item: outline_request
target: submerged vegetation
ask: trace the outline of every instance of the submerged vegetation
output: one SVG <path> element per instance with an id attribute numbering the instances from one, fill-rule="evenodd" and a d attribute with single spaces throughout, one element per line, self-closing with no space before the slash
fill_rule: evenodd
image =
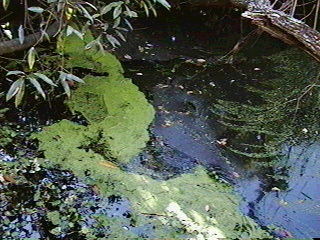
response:
<path id="1" fill-rule="evenodd" d="M 201 167 L 167 180 L 156 180 L 146 175 L 129 170 L 128 163 L 139 154 L 149 140 L 148 128 L 154 119 L 155 111 L 144 95 L 131 80 L 123 76 L 124 72 L 120 62 L 105 49 L 112 49 L 120 45 L 120 41 L 126 41 L 126 32 L 133 28 L 129 20 L 143 13 L 156 15 L 155 3 L 159 3 L 167 9 L 171 6 L 164 0 L 98 2 L 94 5 L 88 2 L 51 1 L 27 8 L 25 19 L 32 19 L 39 24 L 34 28 L 27 21 L 14 26 L 9 21 L 9 25 L 0 27 L 4 30 L 4 40 L 9 40 L 11 34 L 16 35 L 21 44 L 28 40 L 26 35 L 49 28 L 58 16 L 63 19 L 55 47 L 50 49 L 31 46 L 22 61 L 3 58 L 4 66 L 0 74 L 8 80 L 1 90 L 10 89 L 0 97 L 9 101 L 15 97 L 15 106 L 19 107 L 25 98 L 30 99 L 30 91 L 35 99 L 44 98 L 50 105 L 53 98 L 64 98 L 68 116 L 37 128 L 30 138 L 23 139 L 36 153 L 31 154 L 13 143 L 12 139 L 24 134 L 9 123 L 5 123 L 0 132 L 0 147 L 9 146 L 17 152 L 13 158 L 6 158 L 0 150 L 0 175 L 2 211 L 0 233 L 3 238 L 40 238 L 44 236 L 53 239 L 158 239 L 179 238 L 206 239 L 227 238 L 234 239 L 255 238 L 259 239 L 272 237 L 254 221 L 240 212 L 239 207 L 240 199 L 233 193 L 233 188 L 211 177 L 211 173 Z M 210 144 L 221 144 L 216 149 L 225 148 L 247 158 L 270 159 L 279 154 L 280 147 L 286 141 L 314 137 L 318 137 L 319 121 L 319 65 L 296 51 L 287 51 L 264 59 L 269 64 L 245 73 L 247 79 L 255 79 L 253 84 L 240 83 L 250 96 L 257 96 L 257 101 L 250 100 L 236 101 L 228 96 L 215 98 L 212 109 L 228 134 L 226 140 L 210 139 Z M 192 59 L 176 66 L 165 73 L 170 81 L 176 69 L 189 64 L 198 69 L 211 66 L 203 59 Z M 193 102 L 186 102 L 195 113 L 188 110 L 176 114 L 200 114 Z M 22 229 L 37 229 L 32 236 Z M 210 84 L 210 91 L 215 92 L 214 78 Z M 191 90 L 186 94 L 202 94 L 202 90 L 196 91 Z M 3 7 L 6 12 L 10 1 L 3 1 Z M 0 120 L 8 109 L 0 109 Z M 183 85 L 178 85 L 179 90 L 186 90 Z M 198 72 L 193 76 L 189 76 L 187 80 L 197 76 Z M 172 35 L 171 40 L 176 42 L 176 37 Z M 41 38 L 50 38 L 45 33 Z M 170 127 L 169 121 L 165 127 Z"/>
<path id="2" fill-rule="evenodd" d="M 281 147 L 284 142 L 289 142 L 293 143 L 306 138 L 311 138 L 315 139 L 318 137 L 319 121 L 319 64 L 304 55 L 298 51 L 292 49 L 265 58 L 266 65 L 262 65 L 263 69 L 257 69 L 246 73 L 246 78 L 255 80 L 244 85 L 248 95 L 255 96 L 255 100 L 238 101 L 232 101 L 225 99 L 218 100 L 213 109 L 218 116 L 221 122 L 228 130 L 233 137 L 229 141 L 229 145 L 228 149 L 238 154 L 251 158 L 271 158 L 277 155 L 281 152 Z M 260 64 L 252 62 L 258 66 Z"/>
<path id="3" fill-rule="evenodd" d="M 153 109 L 144 96 L 130 81 L 122 76 L 123 71 L 118 61 L 111 54 L 93 49 L 85 50 L 85 42 L 77 37 L 68 36 L 59 47 L 69 59 L 67 63 L 70 67 L 88 69 L 95 69 L 83 79 L 87 82 L 78 88 L 67 103 L 74 112 L 82 115 L 86 123 L 82 125 L 68 120 L 63 120 L 45 128 L 32 136 L 39 139 L 39 147 L 44 153 L 45 158 L 36 160 L 43 166 L 60 166 L 64 169 L 71 170 L 75 175 L 84 180 L 103 196 L 110 199 L 114 196 L 129 202 L 131 210 L 128 217 L 101 215 L 96 218 L 100 223 L 100 229 L 104 232 L 104 236 L 95 235 L 94 226 L 85 226 L 79 223 L 85 219 L 78 211 L 61 213 L 61 207 L 66 207 L 65 203 L 60 202 L 46 215 L 51 227 L 50 233 L 59 237 L 62 232 L 74 231 L 83 236 L 95 239 L 116 238 L 129 239 L 138 237 L 149 238 L 194 238 L 199 239 L 222 238 L 258 238 L 269 237 L 268 233 L 263 230 L 249 218 L 242 215 L 238 209 L 239 200 L 232 194 L 232 188 L 209 177 L 205 170 L 201 168 L 192 173 L 186 174 L 176 178 L 164 181 L 154 180 L 149 177 L 124 171 L 125 163 L 138 153 L 148 139 L 147 128 L 153 118 Z M 72 203 L 68 211 L 73 211 Z M 89 35 L 86 41 L 90 41 Z"/>

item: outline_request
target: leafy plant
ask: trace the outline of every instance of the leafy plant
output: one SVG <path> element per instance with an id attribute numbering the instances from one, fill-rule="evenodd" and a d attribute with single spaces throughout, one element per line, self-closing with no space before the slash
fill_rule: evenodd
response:
<path id="1" fill-rule="evenodd" d="M 10 87 L 8 91 L 6 96 L 6 100 L 8 101 L 15 96 L 15 106 L 17 107 L 21 102 L 23 98 L 25 91 L 25 87 L 28 82 L 35 87 L 38 93 L 46 100 L 46 94 L 38 80 L 41 80 L 50 85 L 56 87 L 57 85 L 49 77 L 44 74 L 39 72 L 27 74 L 21 71 L 16 70 L 14 71 L 9 71 L 6 76 L 16 76 L 18 79 L 13 82 Z M 60 75 L 58 79 L 62 86 L 63 86 L 64 90 L 68 97 L 70 97 L 71 93 L 70 89 L 69 82 L 75 81 L 81 83 L 85 83 L 82 79 L 72 74 L 60 71 Z"/>
<path id="2" fill-rule="evenodd" d="M 28 7 L 21 16 L 24 16 L 24 20 L 16 27 L 11 20 L 0 26 L 4 33 L 3 41 L 11 39 L 16 35 L 18 40 L 21 45 L 25 44 L 29 35 L 37 31 L 41 33 L 39 40 L 36 44 L 43 39 L 49 39 L 49 35 L 46 30 L 55 23 L 58 22 L 58 33 L 68 36 L 74 34 L 82 39 L 89 28 L 94 29 L 97 37 L 91 42 L 87 44 L 86 48 L 89 49 L 94 47 L 104 51 L 106 45 L 114 48 L 120 46 L 122 41 L 126 41 L 125 33 L 133 29 L 129 19 L 135 18 L 143 13 L 149 16 L 151 11 L 156 16 L 157 14 L 155 4 L 159 4 L 168 9 L 170 8 L 170 4 L 165 0 L 143 0 L 139 1 L 135 0 L 115 1 L 108 2 L 102 1 L 86 1 L 49 0 L 36 2 Z M 47 70 L 37 70 L 36 65 L 41 69 L 42 61 L 42 57 L 46 55 L 45 50 L 37 52 L 34 45 L 28 51 L 26 55 L 26 60 L 22 60 L 22 62 L 26 61 L 28 65 L 28 71 L 17 68 L 8 68 L 6 77 L 14 77 L 14 80 L 8 79 L 12 83 L 6 97 L 7 102 L 14 97 L 16 107 L 20 104 L 23 98 L 27 85 L 31 85 L 36 88 L 36 92 L 46 99 L 46 90 L 40 83 L 41 81 L 55 88 L 59 82 L 69 98 L 71 94 L 70 85 L 73 82 L 84 83 L 82 79 L 70 73 L 64 69 L 64 56 L 61 56 L 61 61 L 57 61 L 51 72 L 58 72 L 60 75 L 49 74 Z M 7 11 L 12 3 L 8 0 L 2 0 L 2 8 Z M 79 28 L 74 27 L 76 24 Z"/>

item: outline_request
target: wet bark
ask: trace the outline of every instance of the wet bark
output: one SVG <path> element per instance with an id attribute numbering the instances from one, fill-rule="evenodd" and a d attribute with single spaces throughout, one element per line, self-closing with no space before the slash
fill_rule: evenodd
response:
<path id="1" fill-rule="evenodd" d="M 310 55 L 320 63 L 320 33 L 306 24 L 299 20 L 298 20 L 282 11 L 276 10 L 273 9 L 268 0 L 257 0 L 249 1 L 245 0 L 244 2 L 247 9 L 242 15 L 243 17 L 251 20 L 253 24 L 257 25 L 261 29 L 267 32 L 273 36 L 280 39 L 285 42 L 289 44 L 294 45 L 298 47 Z M 236 0 L 238 4 L 240 2 Z"/>
<path id="2" fill-rule="evenodd" d="M 247 10 L 242 15 L 242 17 L 252 20 L 252 24 L 257 25 L 260 29 L 289 44 L 298 47 L 310 55 L 320 63 L 320 33 L 301 21 L 296 19 L 282 11 L 274 9 L 269 0 L 189 0 L 187 3 L 205 7 L 212 6 L 210 7 L 220 6 L 224 4 L 227 6 L 241 7 Z M 185 3 L 185 1 L 177 0 L 171 0 L 177 3 Z M 238 50 L 236 45 L 234 51 Z"/>

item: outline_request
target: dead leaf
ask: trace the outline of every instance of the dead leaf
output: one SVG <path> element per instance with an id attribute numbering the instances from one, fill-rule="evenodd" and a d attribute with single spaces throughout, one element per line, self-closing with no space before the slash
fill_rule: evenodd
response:
<path id="1" fill-rule="evenodd" d="M 101 161 L 103 162 L 99 162 L 99 164 L 105 167 L 115 169 L 119 169 L 119 167 L 115 164 L 109 161 Z"/>

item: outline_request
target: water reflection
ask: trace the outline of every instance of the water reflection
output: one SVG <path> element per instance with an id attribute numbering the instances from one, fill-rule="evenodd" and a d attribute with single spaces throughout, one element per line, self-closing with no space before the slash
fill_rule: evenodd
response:
<path id="1" fill-rule="evenodd" d="M 319 180 L 320 172 L 320 143 L 314 143 L 310 144 L 303 144 L 295 146 L 288 146 L 284 147 L 283 152 L 285 153 L 279 167 L 285 166 L 288 170 L 287 187 L 284 191 L 276 186 L 270 186 L 272 191 L 264 192 L 262 189 L 264 185 L 257 176 L 241 180 L 237 188 L 247 202 L 243 205 L 243 210 L 252 215 L 263 225 L 268 226 L 272 225 L 276 226 L 275 234 L 283 238 L 292 236 L 296 238 L 315 238 L 319 236 L 320 222 L 320 184 Z"/>

